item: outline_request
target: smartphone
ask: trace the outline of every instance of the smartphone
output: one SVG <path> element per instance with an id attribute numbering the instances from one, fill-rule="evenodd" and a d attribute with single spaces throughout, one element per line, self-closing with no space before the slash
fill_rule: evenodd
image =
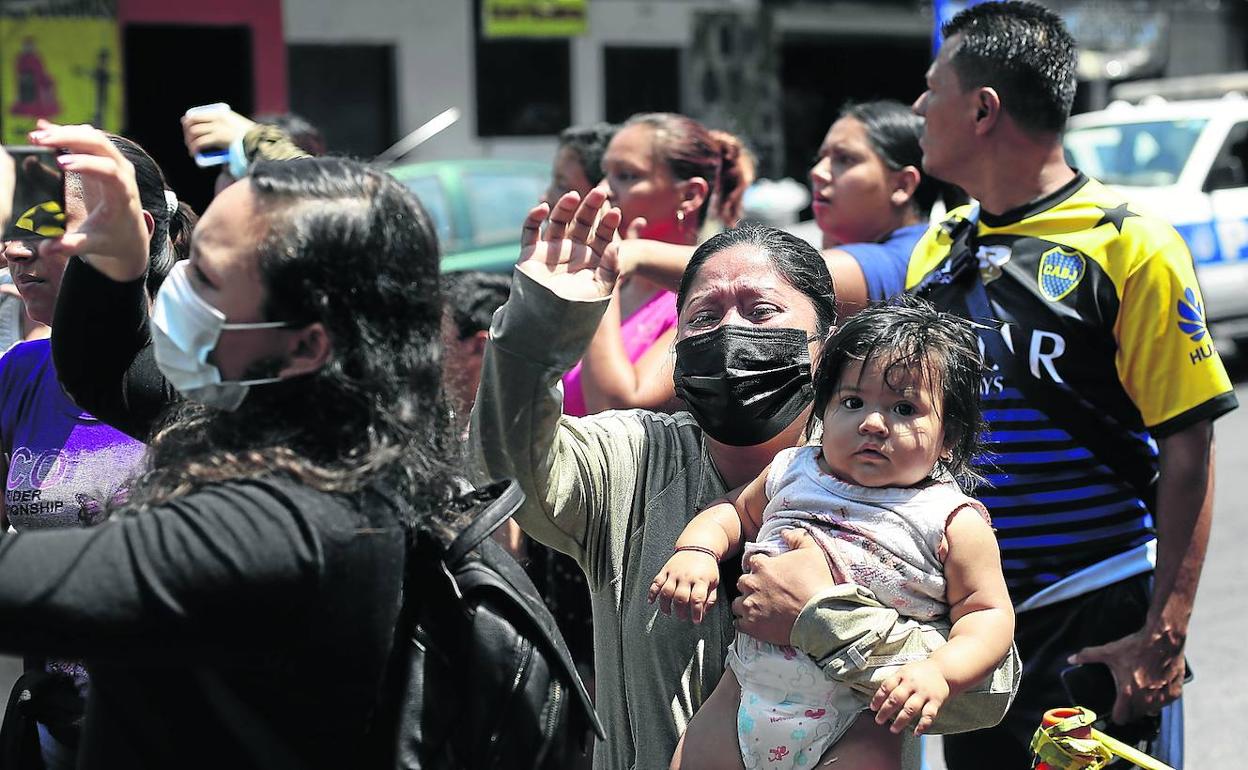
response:
<path id="1" fill-rule="evenodd" d="M 23 146 L 5 146 L 5 150 L 13 159 L 16 175 L 12 213 L 9 222 L 0 223 L 0 240 L 26 240 L 40 238 L 60 237 L 65 231 L 64 173 L 56 162 L 57 152 L 50 148 Z"/>
<path id="2" fill-rule="evenodd" d="M 201 168 L 207 168 L 228 163 L 229 157 L 228 147 L 222 148 L 211 148 L 195 154 L 194 159 L 197 166 Z M 230 105 L 221 102 L 193 107 L 187 110 L 185 114 L 189 116 L 200 114 L 208 114 L 216 112 L 230 111 Z"/>

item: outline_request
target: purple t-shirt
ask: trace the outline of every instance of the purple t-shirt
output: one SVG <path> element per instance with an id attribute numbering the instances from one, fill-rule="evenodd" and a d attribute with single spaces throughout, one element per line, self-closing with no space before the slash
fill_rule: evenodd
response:
<path id="1" fill-rule="evenodd" d="M 48 339 L 16 344 L 0 358 L 0 445 L 9 466 L 3 495 L 8 520 L 16 531 L 94 525 L 106 519 L 109 503 L 123 503 L 127 492 L 126 483 L 138 468 L 146 449 L 145 445 L 103 423 L 77 407 L 64 392 L 56 376 Z M 79 661 L 53 659 L 44 662 L 44 670 L 70 679 L 85 700 L 88 673 Z M 51 758 L 45 736 L 40 737 L 45 764 Z"/>
<path id="2" fill-rule="evenodd" d="M 104 520 L 108 504 L 124 501 L 127 481 L 138 468 L 146 446 L 89 415 L 70 401 L 57 380 L 48 339 L 17 344 L 0 358 L 0 444 L 9 465 L 3 496 L 8 520 L 17 531 L 56 527 L 87 526 Z"/>

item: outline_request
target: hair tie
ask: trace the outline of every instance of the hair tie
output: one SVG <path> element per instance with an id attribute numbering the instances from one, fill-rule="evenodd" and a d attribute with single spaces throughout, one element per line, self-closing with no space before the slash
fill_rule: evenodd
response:
<path id="1" fill-rule="evenodd" d="M 165 189 L 164 193 L 168 211 L 169 214 L 172 215 L 177 212 L 179 205 L 179 200 L 174 191 L 170 189 Z"/>

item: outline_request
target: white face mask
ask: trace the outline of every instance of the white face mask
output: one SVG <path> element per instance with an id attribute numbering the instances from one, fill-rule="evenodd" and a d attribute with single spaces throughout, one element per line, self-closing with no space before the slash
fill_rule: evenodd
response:
<path id="1" fill-rule="evenodd" d="M 232 412 L 240 406 L 251 386 L 279 382 L 280 377 L 239 381 L 224 381 L 217 367 L 207 362 L 207 358 L 217 345 L 222 331 L 229 329 L 267 329 L 287 327 L 286 322 L 227 323 L 224 314 L 197 294 L 191 284 L 188 276 L 189 262 L 182 261 L 175 264 L 158 292 L 150 321 L 156 363 L 163 376 L 187 399 L 212 407 Z"/>

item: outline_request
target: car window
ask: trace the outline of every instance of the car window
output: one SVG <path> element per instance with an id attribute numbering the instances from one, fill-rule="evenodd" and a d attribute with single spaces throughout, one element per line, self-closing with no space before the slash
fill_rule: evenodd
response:
<path id="1" fill-rule="evenodd" d="M 1176 183 L 1207 120 L 1193 118 L 1078 128 L 1068 131 L 1064 140 L 1068 161 L 1080 170 L 1105 183 L 1134 186 L 1162 186 Z"/>
<path id="2" fill-rule="evenodd" d="M 1209 173 L 1204 186 L 1205 191 L 1236 188 L 1248 186 L 1248 122 L 1240 122 L 1232 126 L 1224 143 Z"/>
<path id="3" fill-rule="evenodd" d="M 445 253 L 454 247 L 454 241 L 448 199 L 440 181 L 435 175 L 416 176 L 403 180 L 404 185 L 413 192 L 433 221 L 441 251 Z"/>
<path id="4" fill-rule="evenodd" d="M 544 169 L 539 173 L 525 172 L 469 170 L 462 173 L 461 178 L 472 221 L 472 240 L 475 248 L 519 240 L 521 227 L 529 210 L 542 199 L 548 180 Z"/>

